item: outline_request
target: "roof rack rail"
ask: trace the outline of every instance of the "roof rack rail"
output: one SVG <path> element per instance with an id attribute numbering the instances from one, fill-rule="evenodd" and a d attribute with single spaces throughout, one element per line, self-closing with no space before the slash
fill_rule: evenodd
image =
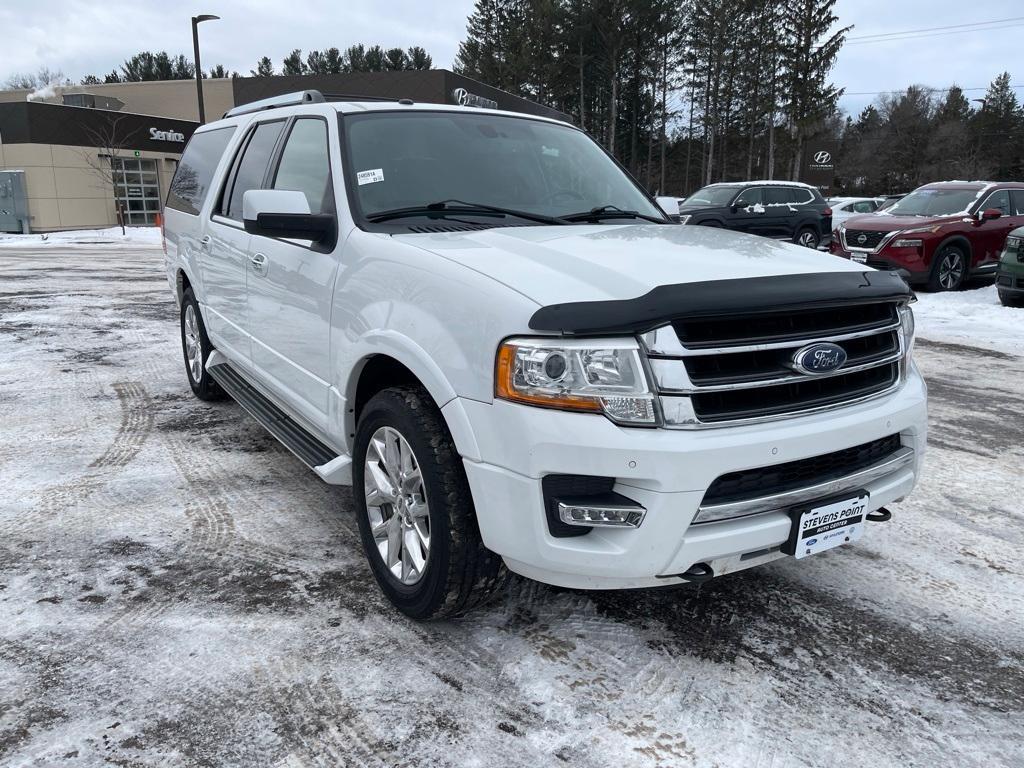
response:
<path id="1" fill-rule="evenodd" d="M 370 101 L 393 102 L 412 103 L 412 100 L 402 97 L 371 96 L 367 95 L 336 93 L 329 93 L 322 96 L 328 101 L 351 101 L 355 102 L 362 101 Z"/>
<path id="2" fill-rule="evenodd" d="M 322 103 L 326 100 L 323 94 L 317 90 L 304 90 L 272 97 L 238 106 L 224 113 L 224 118 L 237 116 L 280 107 L 314 103 Z"/>

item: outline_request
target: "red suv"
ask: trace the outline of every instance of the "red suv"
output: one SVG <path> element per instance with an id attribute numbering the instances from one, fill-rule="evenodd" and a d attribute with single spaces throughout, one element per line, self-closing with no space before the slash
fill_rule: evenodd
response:
<path id="1" fill-rule="evenodd" d="M 1014 228 L 1024 225 L 1024 183 L 980 182 L 940 182 L 922 186 L 890 207 L 876 213 L 848 219 L 834 231 L 829 251 L 879 269 L 900 271 L 914 285 L 925 285 L 932 290 L 955 290 L 968 278 L 995 274 L 1007 234 Z"/>

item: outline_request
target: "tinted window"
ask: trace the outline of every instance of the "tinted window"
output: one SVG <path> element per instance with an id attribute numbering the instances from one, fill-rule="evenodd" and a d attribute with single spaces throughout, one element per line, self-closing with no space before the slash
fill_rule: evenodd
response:
<path id="1" fill-rule="evenodd" d="M 315 214 L 333 211 L 328 145 L 327 123 L 320 119 L 300 119 L 295 122 L 290 132 L 279 162 L 273 189 L 302 191 L 309 202 L 310 212 Z"/>
<path id="2" fill-rule="evenodd" d="M 762 188 L 754 188 L 745 189 L 735 201 L 734 205 L 743 207 L 763 203 Z"/>
<path id="3" fill-rule="evenodd" d="M 791 203 L 800 204 L 807 204 L 811 202 L 815 199 L 815 195 L 809 190 L 792 186 L 789 190 Z"/>
<path id="4" fill-rule="evenodd" d="M 996 209 L 1000 210 L 1005 215 L 1010 215 L 1010 203 L 1009 192 L 1006 190 L 1000 190 L 990 195 L 979 210 Z"/>
<path id="5" fill-rule="evenodd" d="M 236 169 L 226 215 L 231 219 L 240 221 L 242 217 L 242 198 L 245 191 L 261 188 L 274 147 L 284 125 L 283 120 L 258 125 L 247 144 Z"/>
<path id="6" fill-rule="evenodd" d="M 794 190 L 784 187 L 769 187 L 764 190 L 764 202 L 768 205 L 779 205 L 794 202 L 793 194 Z"/>
<path id="7" fill-rule="evenodd" d="M 216 168 L 231 137 L 236 129 L 232 126 L 217 129 L 194 134 L 184 152 L 169 188 L 166 206 L 196 216 L 204 204 Z"/>
<path id="8" fill-rule="evenodd" d="M 708 186 L 699 190 L 684 200 L 683 205 L 694 206 L 724 206 L 729 204 L 737 192 L 739 188 L 732 186 Z"/>

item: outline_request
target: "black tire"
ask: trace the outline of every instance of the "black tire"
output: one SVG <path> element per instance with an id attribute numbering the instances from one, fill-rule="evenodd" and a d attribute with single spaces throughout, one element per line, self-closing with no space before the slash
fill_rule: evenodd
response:
<path id="1" fill-rule="evenodd" d="M 427 392 L 417 387 L 396 387 L 382 391 L 369 400 L 359 417 L 353 451 L 353 483 L 356 515 L 365 552 L 372 571 L 381 589 L 396 608 L 409 617 L 419 621 L 453 617 L 479 606 L 494 594 L 505 581 L 506 571 L 500 557 L 486 549 L 482 543 L 471 493 L 462 463 L 443 418 Z M 366 460 L 371 438 L 385 426 L 396 430 L 412 450 L 418 467 L 428 511 L 429 529 L 429 550 L 419 581 L 407 585 L 388 568 L 373 536 L 366 497 Z"/>
<path id="2" fill-rule="evenodd" d="M 944 244 L 935 254 L 927 285 L 929 291 L 937 292 L 958 290 L 963 284 L 966 278 L 968 269 L 968 257 L 963 247 L 957 244 Z"/>
<path id="3" fill-rule="evenodd" d="M 1000 289 L 998 292 L 999 299 L 1001 304 L 1006 307 L 1017 308 L 1024 307 L 1024 295 L 1017 293 L 1011 293 Z"/>
<path id="4" fill-rule="evenodd" d="M 816 250 L 821 242 L 821 235 L 814 227 L 808 226 L 803 226 L 795 233 L 793 243 Z"/>
<path id="5" fill-rule="evenodd" d="M 186 372 L 191 389 L 197 398 L 206 401 L 224 400 L 227 396 L 206 369 L 206 362 L 213 348 L 206 331 L 199 305 L 191 288 L 187 288 L 183 294 L 180 312 L 180 333 Z M 198 339 L 201 364 L 197 372 L 193 372 L 193 361 L 190 357 L 190 347 L 187 339 L 188 331 L 187 326 L 190 313 L 194 321 L 194 335 Z"/>

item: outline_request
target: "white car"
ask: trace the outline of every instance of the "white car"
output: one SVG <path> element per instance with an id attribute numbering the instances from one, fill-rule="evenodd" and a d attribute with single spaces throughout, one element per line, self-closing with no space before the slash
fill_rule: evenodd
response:
<path id="1" fill-rule="evenodd" d="M 838 197 L 827 199 L 832 211 L 832 221 L 833 229 L 837 229 L 841 223 L 854 216 L 873 213 L 885 202 L 885 198 L 881 197 L 870 198 L 864 197 Z"/>
<path id="2" fill-rule="evenodd" d="M 673 225 L 649 197 L 586 133 L 559 121 L 484 109 L 399 102 L 329 101 L 315 91 L 237 108 L 195 132 L 179 164 L 164 211 L 167 275 L 180 307 L 181 336 L 189 384 L 202 400 L 230 395 L 325 482 L 354 485 L 355 510 L 372 573 L 395 606 L 417 620 L 461 613 L 495 591 L 507 570 L 563 587 L 605 589 L 697 582 L 788 556 L 797 560 L 857 539 L 916 483 L 926 439 L 926 388 L 912 361 L 912 295 L 900 277 L 791 245 L 726 231 Z"/>

